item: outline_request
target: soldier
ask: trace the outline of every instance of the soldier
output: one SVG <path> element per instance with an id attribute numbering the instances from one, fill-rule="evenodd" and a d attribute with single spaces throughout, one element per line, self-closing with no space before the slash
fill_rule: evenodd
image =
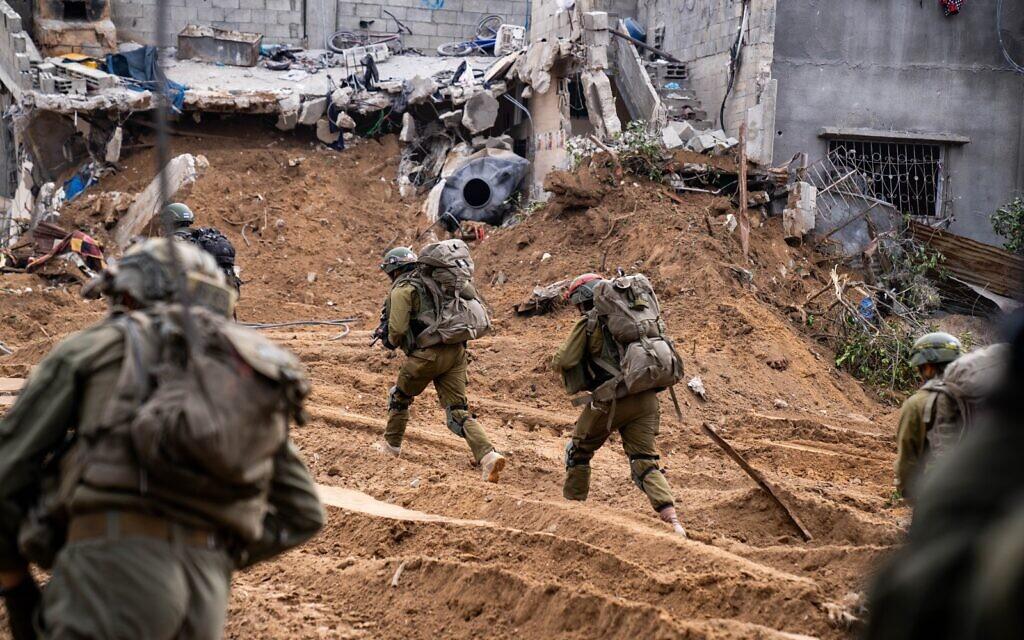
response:
<path id="1" fill-rule="evenodd" d="M 909 501 L 913 501 L 915 485 L 923 468 L 922 464 L 931 451 L 929 433 L 937 408 L 935 404 L 949 401 L 929 388 L 927 383 L 941 378 L 947 366 L 961 356 L 963 349 L 961 342 L 955 337 L 947 333 L 929 333 L 919 338 L 912 347 L 911 364 L 917 368 L 925 386 L 905 401 L 902 407 L 897 436 L 898 454 L 896 464 L 897 490 Z"/>
<path id="2" fill-rule="evenodd" d="M 226 320 L 235 298 L 211 256 L 187 244 L 152 238 L 136 245 L 86 288 L 107 295 L 112 309 L 105 321 L 65 339 L 38 366 L 0 426 L 0 582 L 15 640 L 34 637 L 38 628 L 47 638 L 218 638 L 223 632 L 232 572 L 278 554 L 313 537 L 325 520 L 311 477 L 286 433 L 289 418 L 300 419 L 308 384 L 298 360 L 254 333 Z M 53 571 L 42 595 L 28 569 L 30 561 Z M 186 309 L 173 301 L 182 281 L 196 304 Z M 172 246 L 182 267 L 177 275 L 172 267 Z"/>
<path id="3" fill-rule="evenodd" d="M 162 213 L 163 218 L 170 220 L 174 237 L 192 243 L 212 255 L 223 272 L 228 283 L 235 288 L 236 293 L 240 293 L 241 281 L 235 271 L 235 262 L 236 252 L 232 244 L 222 232 L 215 228 L 209 227 L 191 228 L 195 220 L 194 214 L 188 206 L 182 203 L 173 203 L 166 206 Z"/>
<path id="4" fill-rule="evenodd" d="M 635 393 L 616 392 L 611 398 L 599 396 L 602 389 L 619 387 L 625 359 L 608 325 L 606 317 L 599 314 L 595 306 L 595 292 L 602 283 L 611 284 L 599 275 L 591 273 L 579 276 L 571 284 L 565 296 L 577 307 L 582 316 L 553 358 L 552 367 L 561 374 L 568 393 L 592 392 L 587 404 L 576 422 L 571 440 L 567 443 L 565 460 L 566 470 L 563 488 L 563 496 L 569 500 L 586 500 L 589 493 L 592 457 L 614 430 L 620 433 L 624 450 L 628 457 L 633 481 L 643 491 L 662 520 L 672 525 L 677 534 L 686 535 L 678 519 L 669 485 L 659 464 L 660 457 L 655 442 L 660 427 L 660 412 L 657 386 Z M 635 276 L 646 283 L 658 334 L 661 330 L 660 310 L 645 277 Z M 668 380 L 682 375 L 681 362 L 677 373 L 672 371 Z"/>
<path id="5" fill-rule="evenodd" d="M 383 443 L 377 443 L 380 449 L 396 457 L 400 455 L 402 442 L 410 418 L 409 408 L 413 401 L 432 381 L 446 413 L 448 429 L 465 439 L 481 469 L 484 481 L 497 482 L 507 460 L 493 447 L 483 429 L 469 410 L 466 392 L 468 359 L 465 341 L 448 343 L 440 340 L 436 330 L 445 320 L 438 311 L 448 309 L 434 279 L 422 271 L 416 254 L 407 248 L 399 247 L 387 252 L 380 267 L 391 279 L 392 286 L 384 307 L 382 327 L 386 325 L 385 347 L 393 350 L 399 348 L 408 356 L 400 370 L 396 384 L 388 392 L 388 417 Z M 475 300 L 476 294 L 469 283 L 459 292 L 465 301 Z M 458 243 L 464 248 L 462 241 L 456 240 L 445 243 Z M 465 252 L 468 261 L 468 248 Z"/>

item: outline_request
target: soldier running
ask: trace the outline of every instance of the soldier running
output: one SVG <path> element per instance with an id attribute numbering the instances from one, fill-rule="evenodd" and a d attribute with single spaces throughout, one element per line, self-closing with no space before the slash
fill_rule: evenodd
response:
<path id="1" fill-rule="evenodd" d="M 387 251 L 380 267 L 393 282 L 384 306 L 382 324 L 375 336 L 381 338 L 385 347 L 392 350 L 400 348 L 407 356 L 400 370 L 397 381 L 388 393 L 388 416 L 383 443 L 378 443 L 378 448 L 396 457 L 401 454 L 401 447 L 410 416 L 409 407 L 432 381 L 445 412 L 449 430 L 466 441 L 485 481 L 497 483 L 507 461 L 492 445 L 484 431 L 469 409 L 466 391 L 468 362 L 466 341 L 478 337 L 490 329 L 490 323 L 471 283 L 472 264 L 466 244 L 460 240 L 450 240 L 426 246 L 420 258 L 410 249 L 401 247 Z"/>
<path id="2" fill-rule="evenodd" d="M 228 321 L 235 296 L 212 258 L 197 248 L 161 238 L 138 243 L 87 287 L 107 295 L 112 309 L 105 321 L 65 339 L 36 368 L 14 406 L 0 424 L 0 586 L 15 640 L 35 638 L 37 629 L 47 638 L 219 638 L 223 634 L 232 572 L 274 556 L 313 537 L 325 519 L 310 475 L 286 433 L 289 419 L 300 419 L 308 384 L 298 359 L 254 333 Z M 28 571 L 30 561 L 53 571 L 42 594 Z M 193 305 L 187 313 L 174 299 L 179 282 L 186 282 Z M 172 246 L 185 277 L 180 279 L 171 265 Z"/>
<path id="3" fill-rule="evenodd" d="M 662 520 L 672 525 L 676 533 L 686 536 L 678 519 L 671 490 L 660 466 L 656 440 L 660 424 L 659 391 L 675 383 L 682 375 L 682 364 L 671 345 L 664 337 L 657 300 L 645 277 L 635 276 L 608 281 L 595 273 L 580 275 L 571 284 L 565 296 L 577 307 L 582 316 L 553 358 L 552 367 L 561 374 L 568 393 L 590 392 L 566 449 L 563 494 L 569 500 L 586 500 L 589 493 L 592 457 L 614 431 L 618 431 L 628 458 L 634 483 L 643 491 Z M 645 366 L 658 373 L 657 380 L 627 385 L 625 378 L 637 353 L 652 357 Z M 641 336 L 625 336 L 618 339 L 609 320 L 630 313 L 636 316 L 626 324 L 648 327 Z M 620 314 L 611 310 L 620 294 L 624 296 Z M 599 309 L 595 305 L 595 296 L 602 296 L 607 303 Z"/>

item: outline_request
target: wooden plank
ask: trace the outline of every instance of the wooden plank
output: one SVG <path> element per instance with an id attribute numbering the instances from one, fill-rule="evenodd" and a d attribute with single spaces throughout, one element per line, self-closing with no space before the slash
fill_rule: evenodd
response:
<path id="1" fill-rule="evenodd" d="M 705 422 L 702 426 L 704 432 L 758 484 L 763 491 L 776 503 L 799 532 L 802 538 L 806 541 L 812 540 L 812 536 L 794 513 L 780 498 L 772 485 L 765 479 L 761 473 L 754 468 L 725 440 Z"/>
<path id="2" fill-rule="evenodd" d="M 21 390 L 25 383 L 25 379 L 19 378 L 0 378 L 0 394 L 15 394 Z"/>
<path id="3" fill-rule="evenodd" d="M 740 207 L 739 214 L 739 225 L 741 246 L 745 260 L 749 257 L 749 248 L 750 226 L 748 211 L 747 177 L 748 173 L 746 146 L 746 125 L 744 121 L 739 128 L 739 203 Z"/>
<path id="4" fill-rule="evenodd" d="M 999 248 L 942 230 L 911 221 L 910 232 L 913 237 L 943 254 L 946 258 L 941 267 L 960 279 L 975 285 L 983 287 L 994 293 L 1019 300 L 1024 299 L 1024 258 Z"/>

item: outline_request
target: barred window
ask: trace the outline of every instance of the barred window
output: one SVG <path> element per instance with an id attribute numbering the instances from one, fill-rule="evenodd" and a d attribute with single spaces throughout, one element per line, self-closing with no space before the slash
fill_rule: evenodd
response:
<path id="1" fill-rule="evenodd" d="M 867 183 L 865 187 L 875 197 L 889 202 L 902 213 L 916 217 L 935 217 L 941 214 L 941 200 L 943 147 L 937 144 L 838 139 L 829 140 L 829 151 L 836 162 L 857 171 Z"/>

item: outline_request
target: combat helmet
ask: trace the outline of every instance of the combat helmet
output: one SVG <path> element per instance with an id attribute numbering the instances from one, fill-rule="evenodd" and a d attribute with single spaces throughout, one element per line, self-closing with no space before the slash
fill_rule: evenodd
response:
<path id="1" fill-rule="evenodd" d="M 396 247 L 388 251 L 384 256 L 382 263 L 379 265 L 382 270 L 389 275 L 408 269 L 415 265 L 417 261 L 417 255 L 409 247 Z"/>
<path id="2" fill-rule="evenodd" d="M 232 314 L 237 295 L 233 289 L 227 285 L 224 273 L 210 254 L 187 242 L 165 238 L 151 238 L 138 243 L 129 248 L 120 260 L 113 261 L 103 273 L 92 280 L 83 288 L 82 295 L 88 297 L 108 296 L 115 301 L 120 295 L 130 298 L 136 306 L 143 308 L 162 302 L 171 302 L 177 291 L 177 283 L 172 267 L 170 251 L 173 245 L 180 268 L 184 273 L 191 301 L 227 316 Z"/>
<path id="3" fill-rule="evenodd" d="M 593 273 L 586 273 L 575 278 L 570 285 L 565 294 L 565 299 L 576 305 L 583 305 L 593 300 L 594 292 L 594 288 L 603 278 L 601 275 Z"/>
<path id="4" fill-rule="evenodd" d="M 195 216 L 191 209 L 186 205 L 182 203 L 172 203 L 165 206 L 161 214 L 162 220 L 169 223 L 173 228 L 189 227 L 195 222 Z"/>
<path id="5" fill-rule="evenodd" d="M 924 335 L 917 339 L 912 347 L 910 361 L 913 366 L 919 367 L 925 364 L 947 364 L 959 358 L 964 352 L 963 346 L 959 339 L 949 333 L 941 332 L 932 332 Z"/>

